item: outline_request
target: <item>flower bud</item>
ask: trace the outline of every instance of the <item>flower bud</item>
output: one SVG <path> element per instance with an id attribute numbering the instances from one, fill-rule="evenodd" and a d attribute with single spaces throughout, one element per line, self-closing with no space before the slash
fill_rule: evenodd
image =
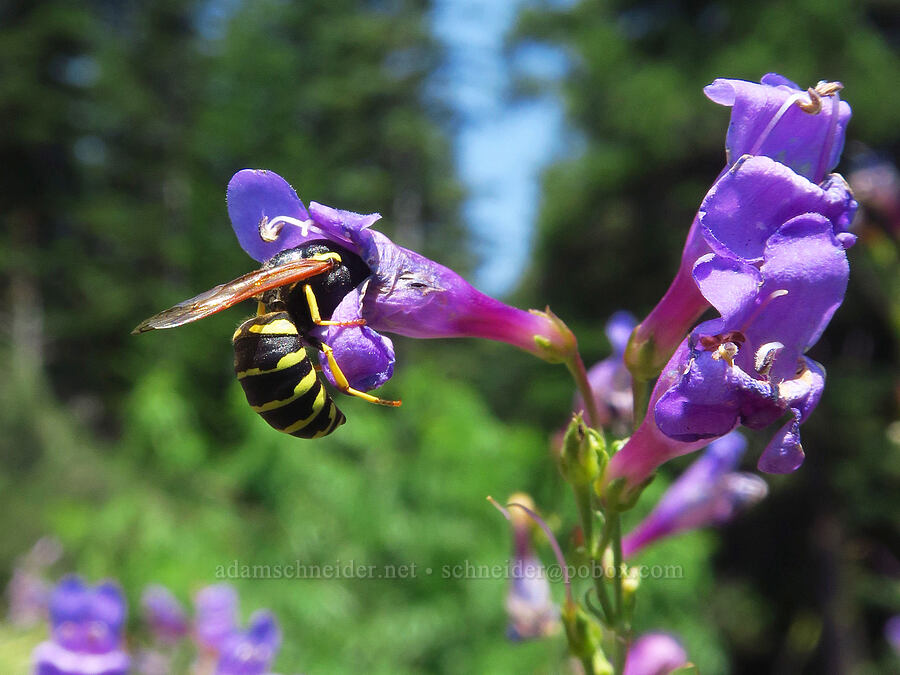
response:
<path id="1" fill-rule="evenodd" d="M 605 449 L 605 443 L 601 435 L 594 429 L 587 427 L 580 413 L 574 415 L 566 432 L 560 457 L 560 469 L 565 479 L 570 483 L 577 486 L 585 486 L 603 474 L 609 459 Z"/>

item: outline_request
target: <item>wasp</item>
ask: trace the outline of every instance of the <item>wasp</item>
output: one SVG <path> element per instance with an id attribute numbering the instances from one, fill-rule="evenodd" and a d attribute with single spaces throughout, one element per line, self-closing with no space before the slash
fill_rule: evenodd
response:
<path id="1" fill-rule="evenodd" d="M 257 314 L 243 322 L 233 334 L 234 369 L 249 404 L 273 428 L 299 438 L 317 438 L 330 434 L 346 420 L 323 384 L 307 352 L 307 347 L 323 353 L 339 390 L 375 404 L 398 406 L 400 401 L 385 400 L 352 388 L 339 366 L 330 347 L 312 334 L 314 328 L 320 326 L 358 326 L 366 324 L 364 319 L 346 322 L 330 321 L 330 317 L 343 297 L 370 276 L 370 271 L 359 256 L 330 240 L 314 240 L 276 254 L 259 269 L 186 300 L 143 321 L 131 333 L 137 334 L 157 329 L 173 328 L 201 319 L 252 298 L 257 300 Z"/>

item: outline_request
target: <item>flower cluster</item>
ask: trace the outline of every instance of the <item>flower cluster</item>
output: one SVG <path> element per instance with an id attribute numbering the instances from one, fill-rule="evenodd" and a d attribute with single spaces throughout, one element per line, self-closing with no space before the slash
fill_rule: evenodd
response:
<path id="1" fill-rule="evenodd" d="M 798 428 L 819 402 L 825 379 L 823 367 L 804 354 L 818 340 L 845 295 L 849 273 L 846 251 L 856 239 L 848 230 L 857 207 L 847 183 L 838 174 L 826 174 L 838 162 L 851 109 L 838 98 L 839 84 L 823 83 L 805 93 L 782 77 L 768 74 L 760 84 L 720 79 L 705 89 L 710 99 L 733 107 L 727 142 L 728 166 L 705 197 L 690 232 L 679 272 L 679 293 L 669 293 L 634 333 L 629 347 L 630 365 L 637 369 L 670 350 L 676 335 L 679 342 L 662 370 L 653 391 L 645 420 L 619 454 L 611 460 L 607 481 L 623 478 L 630 485 L 640 484 L 661 462 L 697 449 L 740 425 L 759 430 L 787 416 L 758 461 L 760 470 L 783 474 L 798 469 L 804 458 Z M 715 309 L 720 316 L 688 330 L 689 325 L 707 306 Z"/>
<path id="2" fill-rule="evenodd" d="M 271 675 L 271 667 L 280 646 L 281 632 L 273 616 L 269 611 L 258 611 L 251 616 L 246 629 L 238 623 L 238 597 L 234 589 L 227 585 L 210 586 L 199 591 L 195 598 L 195 615 L 192 622 L 185 610 L 169 590 L 161 586 L 151 586 L 144 590 L 141 603 L 143 617 L 152 636 L 151 644 L 131 657 L 125 647 L 124 628 L 127 611 L 125 597 L 116 583 L 107 581 L 93 587 L 86 585 L 78 576 L 70 576 L 63 579 L 52 592 L 49 603 L 51 638 L 37 646 L 32 657 L 34 675 L 124 675 L 129 672 L 144 675 L 168 675 L 177 672 L 174 655 L 183 653 L 189 638 L 196 647 L 194 671 L 219 675 Z"/>

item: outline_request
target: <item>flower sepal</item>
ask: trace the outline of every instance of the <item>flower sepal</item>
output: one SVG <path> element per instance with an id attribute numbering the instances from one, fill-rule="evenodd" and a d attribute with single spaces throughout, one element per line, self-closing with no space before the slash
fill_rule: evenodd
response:
<path id="1" fill-rule="evenodd" d="M 633 486 L 629 486 L 628 480 L 624 477 L 614 479 L 604 486 L 602 481 L 596 481 L 595 487 L 607 510 L 620 513 L 629 510 L 635 506 L 645 488 L 656 478 L 655 473 Z"/>
<path id="2" fill-rule="evenodd" d="M 660 350 L 652 334 L 648 337 L 641 337 L 641 325 L 638 325 L 632 333 L 627 345 L 624 355 L 625 364 L 635 381 L 647 382 L 657 377 L 671 355 L 668 350 Z"/>
<path id="3" fill-rule="evenodd" d="M 698 667 L 692 663 L 686 665 L 673 671 L 672 671 L 670 675 L 701 675 Z"/>
<path id="4" fill-rule="evenodd" d="M 535 332 L 532 337 L 534 348 L 527 350 L 546 361 L 555 364 L 569 362 L 577 356 L 577 341 L 573 332 L 561 319 L 552 312 L 548 306 L 543 311 L 531 309 L 527 312 L 535 317 L 543 324 L 541 332 Z"/>

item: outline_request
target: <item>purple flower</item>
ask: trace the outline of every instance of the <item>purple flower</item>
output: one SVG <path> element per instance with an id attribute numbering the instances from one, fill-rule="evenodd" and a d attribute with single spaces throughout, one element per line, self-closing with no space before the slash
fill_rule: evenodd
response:
<path id="1" fill-rule="evenodd" d="M 688 664 L 687 654 L 682 646 L 671 636 L 661 633 L 651 633 L 643 636 L 634 642 L 628 651 L 624 668 L 623 675 L 666 675 Z"/>
<path id="2" fill-rule="evenodd" d="M 692 464 L 666 491 L 654 509 L 636 528 L 623 539 L 623 551 L 626 556 L 630 556 L 654 541 L 678 533 L 714 524 L 721 524 L 731 519 L 742 509 L 757 502 L 767 494 L 767 487 L 764 481 L 757 476 L 734 472 L 746 448 L 746 439 L 735 431 L 712 443 L 699 459 Z"/>
<path id="3" fill-rule="evenodd" d="M 711 250 L 718 255 L 755 264 L 761 263 L 767 240 L 788 220 L 805 213 L 818 213 L 828 219 L 834 233 L 846 249 L 855 242 L 855 236 L 847 231 L 855 214 L 857 205 L 846 182 L 836 173 L 819 186 L 797 174 L 784 165 L 765 157 L 744 156 L 715 183 L 702 202 L 698 216 L 699 230 Z"/>
<path id="4" fill-rule="evenodd" d="M 203 588 L 196 595 L 194 599 L 195 611 L 193 631 L 196 640 L 199 645 L 213 652 L 219 652 L 223 644 L 238 627 L 238 596 L 233 587 L 227 584 L 218 584 Z"/>
<path id="5" fill-rule="evenodd" d="M 764 76 L 759 84 L 742 80 L 718 79 L 703 89 L 709 100 L 733 108 L 726 138 L 726 155 L 729 166 L 743 155 L 761 155 L 773 158 L 816 183 L 820 182 L 838 163 L 843 148 L 846 128 L 852 113 L 849 105 L 839 98 L 840 83 L 821 82 L 814 88 L 803 91 L 799 86 L 779 74 L 771 73 Z"/>
<path id="6" fill-rule="evenodd" d="M 812 184 L 820 184 L 837 163 L 843 147 L 845 131 L 851 113 L 848 105 L 838 99 L 839 83 L 821 83 L 805 93 L 787 79 L 775 74 L 767 74 L 759 84 L 739 80 L 717 79 L 703 91 L 715 102 L 733 107 L 726 143 L 727 165 L 720 176 L 729 186 L 736 180 L 728 170 L 745 156 L 767 157 L 794 171 Z M 631 371 L 647 381 L 655 377 L 690 327 L 710 306 L 692 280 L 693 266 L 698 259 L 716 248 L 701 228 L 702 208 L 690 227 L 677 274 L 665 295 L 636 330 L 626 353 L 626 361 Z M 733 220 L 730 242 L 739 242 L 745 234 L 758 243 L 762 233 L 755 230 L 756 218 L 743 209 Z M 822 188 L 838 200 L 842 188 L 847 199 L 846 185 L 841 177 L 829 177 Z M 851 209 L 845 222 L 834 222 L 836 231 L 844 232 L 852 215 Z M 757 207 L 766 202 L 766 195 L 760 191 L 757 196 Z M 768 202 L 774 211 L 779 204 L 773 199 Z M 848 234 L 845 243 L 852 243 Z"/>
<path id="7" fill-rule="evenodd" d="M 895 615 L 887 621 L 884 630 L 886 639 L 894 650 L 900 655 L 900 615 Z"/>
<path id="8" fill-rule="evenodd" d="M 255 612 L 251 618 L 247 629 L 243 631 L 235 631 L 223 642 L 218 662 L 216 666 L 215 675 L 266 675 L 269 671 L 281 644 L 281 632 L 274 617 L 267 611 Z"/>
<path id="9" fill-rule="evenodd" d="M 176 642 L 185 636 L 189 629 L 189 623 L 187 615 L 183 607 L 168 589 L 160 585 L 147 586 L 142 595 L 142 608 L 145 620 L 149 625 L 156 639 L 165 643 L 172 643 Z"/>
<path id="10" fill-rule="evenodd" d="M 228 212 L 242 248 L 260 263 L 280 252 L 315 239 L 326 239 L 358 255 L 372 274 L 340 303 L 330 318 L 342 321 L 365 319 L 366 325 L 359 327 L 321 327 L 315 335 L 333 347 L 335 355 L 353 387 L 372 390 L 391 377 L 394 360 L 393 343 L 380 333 L 384 331 L 417 338 L 478 337 L 507 342 L 549 360 L 560 360 L 571 354 L 575 342 L 570 332 L 550 313 L 518 310 L 480 293 L 450 269 L 396 244 L 371 227 L 381 217 L 377 214 L 363 215 L 310 203 L 308 211 L 288 183 L 275 173 L 249 169 L 237 172 L 228 185 Z M 333 383 L 333 377 L 325 364 L 324 371 Z"/>
<path id="11" fill-rule="evenodd" d="M 551 591 L 545 568 L 532 549 L 530 534 L 531 521 L 526 513 L 518 509 L 513 509 L 509 511 L 514 539 L 514 557 L 510 564 L 510 585 L 506 600 L 506 608 L 509 621 L 507 635 L 511 640 L 519 641 L 546 637 L 555 633 L 560 629 L 559 610 L 552 600 Z M 507 501 L 525 506 L 534 511 L 534 503 L 528 495 L 514 494 Z"/>
<path id="12" fill-rule="evenodd" d="M 92 588 L 84 584 L 79 577 L 71 576 L 63 579 L 54 590 L 50 600 L 50 611 L 52 639 L 37 646 L 32 657 L 35 675 L 116 675 L 127 672 L 129 661 L 127 654 L 121 649 L 126 611 L 125 600 L 118 586 L 111 582 L 104 582 Z"/>
<path id="13" fill-rule="evenodd" d="M 693 451 L 742 424 L 753 429 L 765 428 L 787 412 L 791 418 L 775 435 L 761 457 L 758 467 L 765 472 L 784 473 L 797 469 L 804 457 L 799 436 L 799 424 L 815 409 L 825 384 L 823 367 L 803 355 L 815 343 L 844 297 L 849 271 L 845 250 L 826 216 L 809 212 L 786 222 L 766 241 L 761 266 L 710 254 L 698 260 L 693 275 L 703 295 L 722 316 L 698 325 L 665 366 L 652 395 L 649 413 L 639 429 L 610 462 L 607 481 L 622 477 L 632 486 L 642 481 L 660 464 L 673 457 Z"/>
<path id="14" fill-rule="evenodd" d="M 605 427 L 611 426 L 622 431 L 631 426 L 632 414 L 632 402 L 631 375 L 624 362 L 623 356 L 631 334 L 637 323 L 633 315 L 625 311 L 619 311 L 612 315 L 606 325 L 606 335 L 612 347 L 611 355 L 594 365 L 588 372 L 588 378 L 598 409 L 598 423 Z M 584 411 L 584 403 L 581 395 L 576 395 L 573 407 L 574 412 Z"/>

